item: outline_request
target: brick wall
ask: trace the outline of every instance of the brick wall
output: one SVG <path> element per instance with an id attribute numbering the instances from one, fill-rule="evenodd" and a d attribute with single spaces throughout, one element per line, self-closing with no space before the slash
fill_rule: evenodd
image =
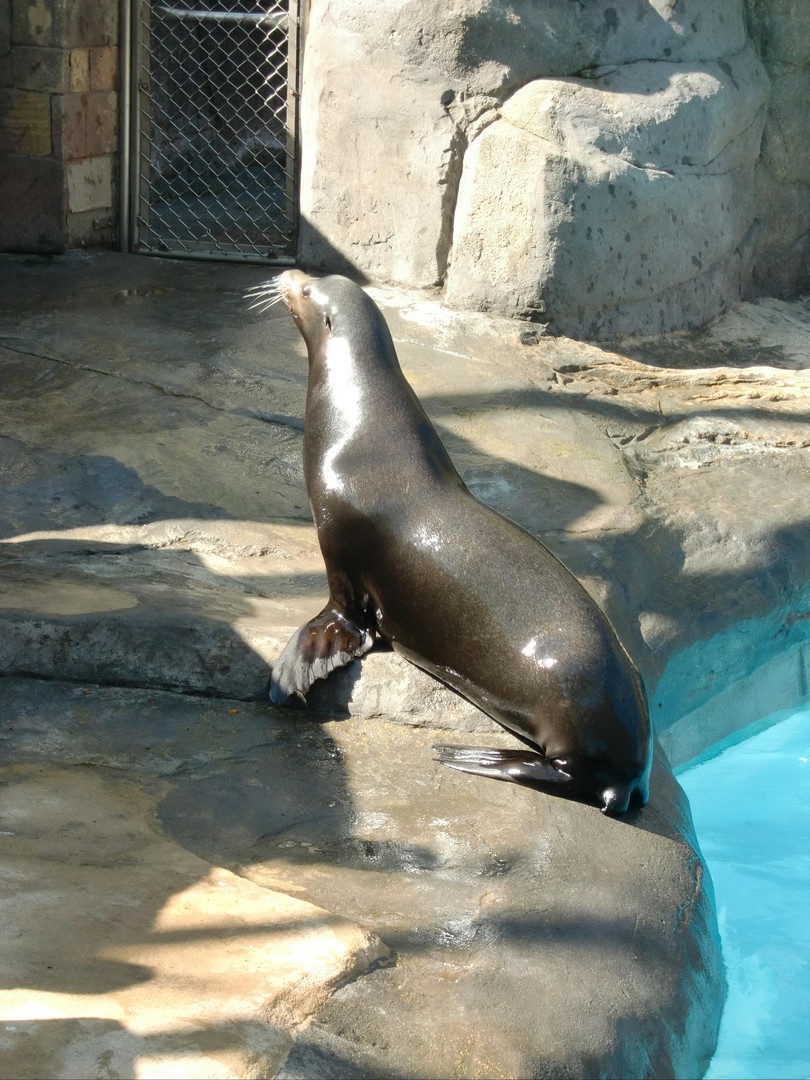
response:
<path id="1" fill-rule="evenodd" d="M 118 149 L 117 142 L 118 0 L 0 0 L 0 251 L 56 252 L 87 244 L 109 244 L 114 240 Z"/>

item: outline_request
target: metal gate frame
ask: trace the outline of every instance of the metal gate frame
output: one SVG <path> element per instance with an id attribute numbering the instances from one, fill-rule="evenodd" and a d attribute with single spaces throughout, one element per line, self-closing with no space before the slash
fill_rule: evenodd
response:
<path id="1" fill-rule="evenodd" d="M 265 25 L 278 25 L 286 18 L 288 25 L 288 73 L 287 86 L 285 196 L 292 228 L 288 252 L 263 255 L 259 252 L 216 251 L 214 240 L 205 251 L 203 241 L 193 250 L 157 250 L 140 244 L 139 234 L 148 214 L 149 204 L 142 192 L 143 176 L 141 166 L 144 155 L 144 137 L 142 120 L 148 87 L 142 85 L 140 76 L 142 51 L 141 12 L 142 0 L 120 0 L 120 72 L 119 147 L 120 157 L 119 246 L 121 251 L 176 258 L 228 260 L 269 265 L 291 265 L 295 263 L 298 221 L 299 137 L 299 92 L 301 41 L 306 0 L 288 0 L 288 15 L 215 11 L 195 11 L 172 6 L 172 0 L 159 0 L 162 11 L 178 21 L 261 23 Z"/>

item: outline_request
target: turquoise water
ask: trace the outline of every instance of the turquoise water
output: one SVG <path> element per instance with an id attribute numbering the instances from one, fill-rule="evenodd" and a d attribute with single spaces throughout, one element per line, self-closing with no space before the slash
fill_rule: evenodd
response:
<path id="1" fill-rule="evenodd" d="M 810 1078 L 810 704 L 800 710 L 777 714 L 739 734 L 734 744 L 724 744 L 708 759 L 681 771 L 678 778 L 690 800 L 698 838 L 714 882 L 729 989 L 717 1050 L 707 1075 L 712 1080 L 803 1080 Z"/>

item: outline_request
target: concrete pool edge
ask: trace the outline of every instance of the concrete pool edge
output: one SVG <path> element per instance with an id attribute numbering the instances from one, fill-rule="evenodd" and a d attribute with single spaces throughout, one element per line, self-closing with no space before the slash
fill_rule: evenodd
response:
<path id="1" fill-rule="evenodd" d="M 673 768 L 679 770 L 731 736 L 775 712 L 803 704 L 809 696 L 810 648 L 807 641 L 810 630 L 810 589 L 806 589 L 763 616 L 743 620 L 707 640 L 697 642 L 671 657 L 650 698 L 659 738 Z"/>

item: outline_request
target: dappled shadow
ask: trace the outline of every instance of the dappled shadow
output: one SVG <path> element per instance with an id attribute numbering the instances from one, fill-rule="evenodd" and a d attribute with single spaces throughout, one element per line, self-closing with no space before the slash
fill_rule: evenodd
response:
<path id="1" fill-rule="evenodd" d="M 541 413 L 567 412 L 574 411 L 584 416 L 591 416 L 603 424 L 619 424 L 639 433 L 654 428 L 662 431 L 697 415 L 741 421 L 784 419 L 799 424 L 810 420 L 810 411 L 793 410 L 788 414 L 759 401 L 747 401 L 743 404 L 734 404 L 715 401 L 701 401 L 699 413 L 694 409 L 680 411 L 669 408 L 663 415 L 656 401 L 646 404 L 637 397 L 618 400 L 612 396 L 601 396 L 590 388 L 579 391 L 568 386 L 564 393 L 528 389 L 519 391 L 488 392 L 484 395 L 454 393 L 419 397 L 425 408 L 432 416 L 436 406 L 458 409 L 461 413 L 506 409 L 535 408 Z M 434 423 L 440 428 L 441 418 Z"/>
<path id="2" fill-rule="evenodd" d="M 262 1075 L 272 1075 L 286 1055 L 288 1038 L 280 1028 L 275 1033 L 268 1023 L 253 1023 L 236 1018 L 221 1023 L 141 1034 L 117 1020 L 85 1015 L 77 1007 L 77 1014 L 69 1017 L 33 1019 L 15 1018 L 7 1023 L 0 1037 L 0 1067 L 4 1075 L 22 1080 L 39 1080 L 47 1076 L 121 1077 L 179 1075 L 175 1070 L 183 1059 L 202 1059 L 212 1075 L 229 1075 L 217 1059 L 221 1055 L 261 1069 Z"/>
<path id="3" fill-rule="evenodd" d="M 299 223 L 298 256 L 300 264 L 309 273 L 339 273 L 349 277 L 359 285 L 370 284 L 370 279 L 344 251 L 336 247 L 306 216 L 302 216 Z"/>
<path id="4" fill-rule="evenodd" d="M 657 341 L 628 339 L 615 343 L 614 350 L 641 363 L 658 368 L 689 371 L 701 368 L 722 367 L 737 369 L 766 366 L 778 369 L 795 370 L 797 366 L 796 361 L 783 346 L 777 344 L 767 345 L 757 340 L 742 341 L 731 343 L 716 340 L 705 332 L 696 332 L 687 338 L 680 336 Z"/>
<path id="5" fill-rule="evenodd" d="M 139 526 L 162 520 L 197 520 L 222 521 L 231 517 L 225 509 L 200 501 L 192 502 L 176 496 L 167 495 L 156 486 L 145 483 L 135 469 L 127 466 L 111 455 L 99 455 L 55 453 L 29 447 L 20 439 L 0 436 L 0 476 L 4 485 L 0 504 L 0 543 L 6 542 L 8 555 L 15 549 L 7 542 L 32 533 L 49 533 L 47 540 L 52 550 L 58 545 L 77 547 L 67 534 L 84 526 L 107 525 L 118 527 Z M 64 540 L 53 533 L 66 533 Z M 163 428 L 163 434 L 170 437 L 170 432 Z"/>
<path id="6" fill-rule="evenodd" d="M 339 978 L 364 971 L 363 950 L 355 962 L 350 949 L 359 945 L 340 917 L 231 879 L 217 868 L 228 864 L 234 846 L 228 825 L 243 833 L 253 825 L 254 764 L 274 763 L 276 774 L 296 783 L 291 805 L 300 810 L 309 797 L 312 814 L 331 814 L 349 830 L 351 799 L 335 745 L 320 725 L 302 733 L 300 724 L 267 708 L 235 709 L 231 703 L 171 694 L 0 678 L 3 808 L 1 837 L 9 892 L 4 898 L 4 934 L 0 955 L 0 993 L 6 1026 L 0 1037 L 2 1072 L 8 1076 L 139 1075 L 149 1057 L 148 1075 L 166 1075 L 160 1060 L 201 1062 L 206 1074 L 227 1054 L 227 1075 L 242 1075 L 262 1062 L 261 1074 L 274 1075 L 290 1047 L 289 1026 L 308 1000 Z M 176 829 L 156 830 L 152 815 L 160 796 L 181 789 L 191 796 L 182 806 L 173 802 Z M 220 814 L 216 839 L 201 860 L 192 854 L 205 834 L 209 791 Z M 189 829 L 195 841 L 183 848 L 173 837 Z M 277 1028 L 270 1011 L 280 1002 L 282 1020 Z M 272 788 L 263 787 L 261 797 L 276 798 Z M 269 839 L 254 837 L 259 852 Z M 291 954 L 290 935 L 301 940 Z M 123 1024 L 104 1018 L 124 1014 Z"/>
<path id="7" fill-rule="evenodd" d="M 810 367 L 810 352 L 806 344 L 810 334 L 810 300 L 805 296 L 788 303 L 771 299 L 751 300 L 735 314 L 718 317 L 703 329 L 690 333 L 674 333 L 657 337 L 637 339 L 629 338 L 614 343 L 615 351 L 654 368 L 677 370 L 689 370 L 722 366 L 734 369 L 765 366 L 783 370 L 802 370 Z"/>
<path id="8" fill-rule="evenodd" d="M 324 1037 L 323 1031 L 314 1031 L 310 1028 L 299 1035 L 281 1074 L 283 1080 L 310 1080 L 313 1076 L 326 1080 L 396 1080 L 413 1076 L 412 1071 L 389 1054 L 381 1055 L 376 1045 L 365 1045 L 353 1039 L 348 1047 L 341 1038 Z"/>
<path id="9" fill-rule="evenodd" d="M 461 18 L 457 48 L 466 70 L 497 61 L 504 71 L 504 82 L 494 92 L 503 99 L 529 80 L 538 78 L 538 43 L 542 43 L 542 76 L 562 79 L 571 75 L 571 56 L 577 56 L 586 70 L 601 56 L 611 56 L 617 34 L 624 35 L 632 25 L 633 41 L 642 40 L 644 35 L 654 40 L 662 56 L 677 55 L 683 47 L 682 29 L 661 16 L 652 4 L 642 4 L 626 11 L 621 7 L 553 5 L 540 8 L 531 0 L 516 0 L 507 11 L 498 7 L 478 10 Z"/>

